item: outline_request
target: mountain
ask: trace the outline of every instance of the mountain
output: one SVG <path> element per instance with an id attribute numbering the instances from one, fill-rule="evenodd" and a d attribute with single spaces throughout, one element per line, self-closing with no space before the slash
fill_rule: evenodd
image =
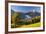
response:
<path id="1" fill-rule="evenodd" d="M 11 10 L 11 14 L 12 16 L 15 12 L 16 11 Z"/>
<path id="2" fill-rule="evenodd" d="M 40 16 L 40 13 L 36 12 L 30 12 L 26 13 L 20 12 L 14 12 L 12 9 L 11 12 L 12 10 L 11 14 L 13 15 L 15 13 L 19 14 L 20 19 L 22 19 L 23 20 L 32 18 L 36 16 Z"/>
<path id="3" fill-rule="evenodd" d="M 37 16 L 40 16 L 40 13 L 36 12 L 29 12 L 25 14 L 28 15 L 32 17 L 35 16 L 33 17 Z"/>

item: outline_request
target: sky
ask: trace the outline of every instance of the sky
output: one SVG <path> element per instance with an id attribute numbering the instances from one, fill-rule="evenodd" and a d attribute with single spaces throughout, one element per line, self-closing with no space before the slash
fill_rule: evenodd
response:
<path id="1" fill-rule="evenodd" d="M 36 12 L 40 12 L 40 7 L 38 6 L 18 6 L 12 5 L 11 8 L 13 11 L 18 12 L 25 12 L 23 13 L 29 12 L 33 10 L 38 11 Z"/>

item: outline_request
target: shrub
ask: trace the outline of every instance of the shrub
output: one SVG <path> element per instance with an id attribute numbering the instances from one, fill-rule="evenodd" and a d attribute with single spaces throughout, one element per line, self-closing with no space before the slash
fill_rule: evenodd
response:
<path id="1" fill-rule="evenodd" d="M 31 24 L 31 22 L 25 22 L 25 25 Z"/>
<path id="2" fill-rule="evenodd" d="M 35 23 L 40 22 L 40 16 L 39 16 L 37 17 L 36 17 L 32 19 L 32 23 Z"/>

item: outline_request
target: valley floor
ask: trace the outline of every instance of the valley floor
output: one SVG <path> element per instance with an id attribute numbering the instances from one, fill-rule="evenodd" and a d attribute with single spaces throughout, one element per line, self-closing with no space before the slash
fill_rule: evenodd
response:
<path id="1" fill-rule="evenodd" d="M 41 25 L 41 23 L 40 22 L 36 23 L 27 25 L 23 25 L 20 27 L 18 28 L 25 28 L 36 27 L 40 27 Z"/>

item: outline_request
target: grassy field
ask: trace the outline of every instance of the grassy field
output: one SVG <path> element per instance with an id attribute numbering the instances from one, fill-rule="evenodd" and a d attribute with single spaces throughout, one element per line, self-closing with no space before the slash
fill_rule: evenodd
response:
<path id="1" fill-rule="evenodd" d="M 41 25 L 41 23 L 39 22 L 37 23 L 27 25 L 23 25 L 19 28 L 25 28 L 36 27 L 40 27 Z"/>

